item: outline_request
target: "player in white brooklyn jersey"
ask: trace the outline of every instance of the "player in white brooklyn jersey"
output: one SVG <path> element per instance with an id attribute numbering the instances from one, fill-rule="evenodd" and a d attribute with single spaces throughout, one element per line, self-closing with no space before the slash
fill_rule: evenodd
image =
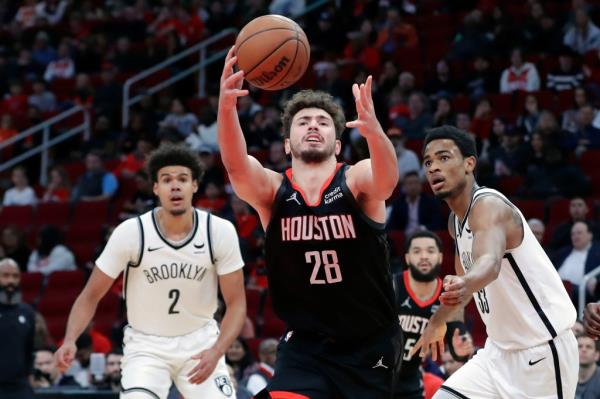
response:
<path id="1" fill-rule="evenodd" d="M 421 357 L 430 352 L 436 359 L 438 350 L 443 351 L 443 339 L 446 328 L 445 321 L 473 297 L 486 327 L 488 338 L 484 347 L 464 366 L 449 378 L 435 395 L 433 399 L 480 398 L 556 398 L 573 399 L 578 377 L 578 346 L 571 329 L 576 319 L 575 310 L 554 267 L 534 236 L 520 211 L 498 191 L 477 186 L 474 176 L 477 158 L 474 140 L 468 133 L 450 126 L 444 126 L 429 131 L 424 144 L 424 164 L 429 184 L 437 197 L 446 201 L 452 211 L 448 227 L 456 242 L 455 266 L 457 275 L 446 276 L 440 300 L 442 304 L 434 315 L 414 348 L 413 353 L 421 349 Z"/>
<path id="2" fill-rule="evenodd" d="M 184 147 L 167 145 L 154 152 L 147 163 L 154 182 L 154 193 L 158 196 L 161 206 L 139 217 L 126 220 L 115 229 L 99 258 L 88 282 L 74 304 L 69 317 L 64 343 L 55 354 L 56 363 L 62 371 L 69 367 L 76 352 L 75 341 L 93 316 L 98 303 L 120 273 L 124 271 L 124 294 L 127 306 L 128 325 L 124 337 L 124 357 L 122 362 L 121 399 L 166 399 L 172 381 L 185 398 L 234 398 L 235 394 L 224 359 L 224 353 L 239 333 L 245 319 L 246 309 L 242 269 L 243 263 L 234 226 L 229 222 L 192 207 L 192 198 L 198 187 L 201 169 L 194 153 Z M 219 286 L 227 306 L 220 332 L 213 317 L 216 310 Z"/>

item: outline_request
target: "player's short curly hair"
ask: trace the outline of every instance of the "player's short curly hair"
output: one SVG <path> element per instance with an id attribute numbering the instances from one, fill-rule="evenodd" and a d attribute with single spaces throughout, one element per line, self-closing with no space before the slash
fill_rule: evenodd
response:
<path id="1" fill-rule="evenodd" d="M 172 144 L 164 144 L 158 149 L 153 152 L 150 156 L 147 163 L 149 172 L 153 182 L 158 182 L 158 173 L 160 169 L 170 166 L 181 166 L 189 168 L 192 174 L 192 179 L 198 181 L 202 178 L 203 172 L 198 156 L 190 149 L 180 144 Z"/>
<path id="2" fill-rule="evenodd" d="M 295 114 L 301 110 L 307 108 L 318 108 L 324 110 L 332 117 L 336 133 L 336 138 L 339 139 L 345 128 L 346 119 L 342 108 L 330 94 L 322 91 L 306 90 L 302 90 L 294 95 L 286 104 L 282 113 L 281 120 L 283 127 L 283 137 L 289 139 L 292 120 Z"/>
<path id="3" fill-rule="evenodd" d="M 428 130 L 423 145 L 423 154 L 427 146 L 432 141 L 442 139 L 447 139 L 452 140 L 459 149 L 463 157 L 464 158 L 473 156 L 477 160 L 477 152 L 475 140 L 468 132 L 449 125 L 446 125 Z"/>

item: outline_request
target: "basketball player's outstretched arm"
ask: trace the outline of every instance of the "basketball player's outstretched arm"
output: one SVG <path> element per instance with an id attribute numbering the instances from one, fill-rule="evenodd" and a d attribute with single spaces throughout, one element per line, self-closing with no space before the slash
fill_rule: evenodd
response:
<path id="1" fill-rule="evenodd" d="M 370 155 L 369 159 L 362 160 L 349 170 L 348 177 L 352 179 L 357 190 L 376 200 L 388 200 L 399 180 L 399 174 L 396 154 L 393 145 L 382 129 L 376 115 L 371 93 L 372 83 L 372 76 L 368 76 L 366 82 L 359 85 L 355 83 L 352 88 L 357 112 L 357 119 L 346 123 L 347 128 L 357 128 L 360 133 L 367 141 Z"/>
<path id="2" fill-rule="evenodd" d="M 62 372 L 66 371 L 71 365 L 77 350 L 75 343 L 78 338 L 88 325 L 95 314 L 98 303 L 104 296 L 115 280 L 101 271 L 98 267 L 94 267 L 91 275 L 83 290 L 74 303 L 69 315 L 64 340 L 60 348 L 56 351 L 54 356 L 56 367 Z"/>
<path id="3" fill-rule="evenodd" d="M 221 78 L 217 120 L 217 138 L 223 163 L 228 172 L 229 178 L 237 195 L 251 205 L 258 211 L 270 207 L 281 178 L 278 174 L 262 167 L 259 161 L 248 154 L 246 144 L 240 124 L 236 106 L 237 98 L 248 95 L 248 90 L 241 89 L 244 78 L 243 71 L 234 72 L 233 67 L 237 60 L 232 46 L 227 55 Z"/>
<path id="4" fill-rule="evenodd" d="M 210 348 L 192 356 L 192 359 L 198 360 L 198 364 L 188 373 L 190 383 L 195 384 L 200 384 L 206 380 L 213 372 L 219 360 L 225 353 L 231 344 L 239 334 L 243 326 L 246 316 L 246 306 L 243 271 L 239 270 L 223 275 L 219 277 L 219 283 L 224 300 L 226 309 L 220 328 L 220 333 L 217 342 Z"/>

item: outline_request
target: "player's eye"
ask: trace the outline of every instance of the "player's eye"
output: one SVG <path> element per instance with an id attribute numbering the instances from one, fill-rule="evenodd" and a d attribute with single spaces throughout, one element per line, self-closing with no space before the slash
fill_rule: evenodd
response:
<path id="1" fill-rule="evenodd" d="M 432 162 L 428 160 L 424 162 L 424 166 L 428 168 L 429 167 L 430 167 Z"/>

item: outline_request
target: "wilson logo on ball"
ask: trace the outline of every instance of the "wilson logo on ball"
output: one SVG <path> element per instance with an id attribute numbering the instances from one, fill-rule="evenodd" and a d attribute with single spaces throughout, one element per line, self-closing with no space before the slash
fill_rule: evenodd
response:
<path id="1" fill-rule="evenodd" d="M 286 67 L 290 61 L 285 55 L 274 67 L 273 71 L 263 71 L 260 76 L 249 80 L 251 83 L 258 86 L 261 86 L 266 84 L 273 80 L 280 72 L 284 71 Z"/>

